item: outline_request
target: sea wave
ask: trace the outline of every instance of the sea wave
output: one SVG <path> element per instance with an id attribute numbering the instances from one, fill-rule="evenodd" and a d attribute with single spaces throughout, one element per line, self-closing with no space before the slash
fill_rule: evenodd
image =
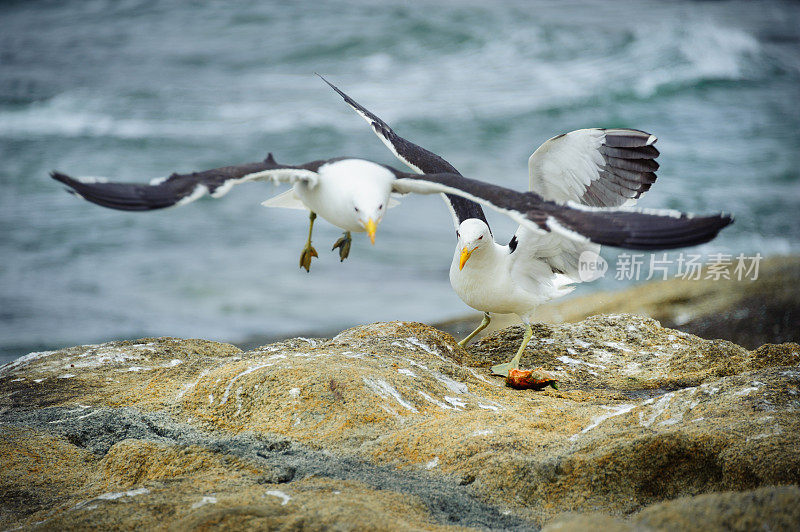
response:
<path id="1" fill-rule="evenodd" d="M 595 105 L 598 100 L 649 98 L 664 90 L 687 90 L 712 80 L 753 80 L 764 74 L 762 52 L 757 38 L 743 30 L 705 21 L 687 24 L 663 23 L 655 28 L 631 30 L 627 38 L 597 50 L 596 42 L 605 40 L 605 34 L 582 36 L 567 57 L 547 53 L 549 33 L 516 27 L 506 38 L 440 54 L 406 58 L 381 52 L 368 54 L 356 63 L 362 75 L 331 76 L 354 95 L 369 95 L 369 100 L 380 103 L 382 116 L 388 121 L 419 120 L 439 115 L 457 121 L 496 116 L 510 116 L 580 105 Z M 352 131 L 361 125 L 342 120 L 342 109 L 311 72 L 276 75 L 269 70 L 255 69 L 237 78 L 232 91 L 239 97 L 228 101 L 209 101 L 209 95 L 186 88 L 185 96 L 191 100 L 191 111 L 151 116 L 130 117 L 125 111 L 138 108 L 141 91 L 99 94 L 93 91 L 66 91 L 50 99 L 15 108 L 0 109 L 0 137 L 60 136 L 65 137 L 111 137 L 123 139 L 162 138 L 210 138 L 232 130 L 241 135 L 283 133 L 322 126 Z M 298 92 L 309 99 L 282 101 L 282 95 Z"/>

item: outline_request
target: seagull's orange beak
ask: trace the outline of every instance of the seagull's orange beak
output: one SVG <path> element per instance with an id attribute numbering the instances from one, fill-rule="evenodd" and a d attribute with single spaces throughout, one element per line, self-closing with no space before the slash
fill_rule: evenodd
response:
<path id="1" fill-rule="evenodd" d="M 466 262 L 469 258 L 472 252 L 472 251 L 467 248 L 468 247 L 463 247 L 460 255 L 459 266 L 459 270 L 462 270 Z"/>
<path id="2" fill-rule="evenodd" d="M 377 223 L 370 217 L 367 222 L 364 226 L 372 244 L 374 245 L 375 241 L 375 236 L 377 228 Z"/>

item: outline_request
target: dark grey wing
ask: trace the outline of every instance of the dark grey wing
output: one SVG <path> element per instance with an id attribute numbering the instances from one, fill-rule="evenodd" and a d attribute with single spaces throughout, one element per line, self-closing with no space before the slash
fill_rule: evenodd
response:
<path id="1" fill-rule="evenodd" d="M 559 233 L 573 240 L 631 249 L 648 250 L 677 248 L 702 244 L 714 238 L 722 228 L 732 223 L 732 217 L 724 214 L 697 216 L 670 210 L 650 210 L 626 208 L 616 209 L 595 208 L 571 203 L 562 204 L 546 200 L 534 192 L 521 192 L 452 174 L 426 174 L 420 175 L 396 172 L 395 190 L 402 193 L 418 193 L 423 194 L 444 193 L 460 195 L 503 213 L 534 231 Z"/>
<path id="2" fill-rule="evenodd" d="M 529 159 L 530 190 L 541 195 L 546 199 L 561 202 L 572 201 L 586 205 L 600 207 L 615 207 L 632 204 L 653 185 L 656 179 L 658 150 L 652 145 L 658 140 L 655 136 L 642 131 L 630 129 L 606 129 L 595 128 L 577 130 L 551 138 L 540 146 Z"/>
<path id="3" fill-rule="evenodd" d="M 441 157 L 397 135 L 388 124 L 354 100 L 318 73 L 317 75 L 336 92 L 368 123 L 379 138 L 399 160 L 412 169 L 420 173 L 450 173 L 460 175 L 456 168 Z M 457 225 L 466 219 L 477 218 L 489 224 L 480 205 L 462 197 L 448 194 L 446 197 Z"/>
<path id="4" fill-rule="evenodd" d="M 315 161 L 299 166 L 282 165 L 276 162 L 270 153 L 264 161 L 223 167 L 189 174 L 173 174 L 166 178 L 158 178 L 151 180 L 149 184 L 125 183 L 113 183 L 101 178 L 75 178 L 56 171 L 51 172 L 52 178 L 66 185 L 69 191 L 93 203 L 116 210 L 139 211 L 155 210 L 189 203 L 207 194 L 217 198 L 227 193 L 233 185 L 253 180 L 272 180 L 276 182 L 293 182 L 297 180 L 303 180 L 316 183 L 318 168 L 329 161 L 325 160 Z"/>

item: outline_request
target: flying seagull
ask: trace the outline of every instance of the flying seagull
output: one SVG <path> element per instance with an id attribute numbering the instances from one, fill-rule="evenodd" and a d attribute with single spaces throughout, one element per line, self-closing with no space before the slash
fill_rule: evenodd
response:
<path id="1" fill-rule="evenodd" d="M 530 197 L 536 197 L 550 205 L 570 206 L 572 212 L 591 213 L 602 218 L 603 226 L 581 227 L 566 223 L 560 215 L 546 217 L 550 231 L 522 223 L 507 246 L 496 243 L 479 206 L 454 205 L 450 196 L 445 197 L 453 215 L 458 240 L 449 275 L 454 290 L 467 305 L 484 312 L 482 323 L 459 343 L 464 346 L 490 323 L 492 313 L 513 313 L 520 317 L 526 328 L 522 343 L 510 362 L 493 366 L 492 373 L 505 376 L 516 367 L 532 335 L 531 320 L 538 305 L 572 291 L 572 284 L 581 281 L 578 270 L 580 257 L 583 252 L 599 253 L 600 244 L 636 249 L 674 248 L 698 244 L 712 238 L 693 240 L 685 238 L 696 228 L 675 231 L 656 242 L 640 233 L 644 226 L 638 226 L 624 239 L 604 239 L 614 227 L 626 225 L 636 211 L 652 216 L 646 224 L 652 229 L 669 220 L 699 220 L 671 210 L 650 210 L 612 209 L 633 204 L 656 180 L 658 150 L 653 146 L 657 137 L 638 130 L 597 128 L 579 130 L 550 138 L 529 157 Z M 399 160 L 417 172 L 458 174 L 457 170 L 443 158 L 399 136 L 382 120 L 328 81 L 319 76 L 335 91 L 368 123 L 379 138 Z M 714 223 L 716 232 L 733 221 L 728 215 L 717 215 L 699 224 Z M 590 230 L 597 230 L 599 234 L 589 235 Z"/>
<path id="2" fill-rule="evenodd" d="M 174 173 L 167 178 L 157 178 L 150 180 L 149 184 L 113 183 L 104 178 L 74 178 L 56 171 L 52 172 L 51 176 L 69 187 L 69 191 L 89 201 L 108 208 L 131 211 L 147 211 L 188 204 L 207 194 L 215 198 L 223 197 L 235 184 L 259 180 L 293 184 L 289 191 L 262 203 L 268 206 L 307 208 L 310 212 L 308 237 L 300 258 L 300 266 L 309 271 L 312 257 L 319 256 L 311 243 L 314 222 L 318 214 L 332 224 L 343 229 L 346 233 L 334 245 L 333 249 L 340 248 L 340 259 L 344 260 L 349 254 L 352 232 L 366 232 L 374 245 L 376 228 L 392 201 L 387 191 L 394 176 L 390 171 L 368 161 L 350 158 L 338 158 L 314 161 L 296 166 L 278 164 L 271 153 L 264 161 L 223 167 L 189 174 Z"/>

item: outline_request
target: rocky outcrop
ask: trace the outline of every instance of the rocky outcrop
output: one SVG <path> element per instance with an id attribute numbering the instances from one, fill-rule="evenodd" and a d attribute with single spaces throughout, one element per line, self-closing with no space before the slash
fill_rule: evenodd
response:
<path id="1" fill-rule="evenodd" d="M 767 345 L 752 351 L 726 341 L 706 340 L 662 327 L 652 319 L 611 314 L 568 325 L 537 325 L 522 366 L 543 368 L 558 380 L 559 390 L 514 390 L 486 369 L 511 357 L 522 335 L 515 327 L 489 336 L 464 351 L 449 335 L 417 323 L 381 323 L 349 329 L 329 340 L 296 338 L 244 352 L 227 344 L 166 338 L 85 346 L 28 355 L 0 369 L 0 529 L 17 526 L 62 529 L 101 527 L 191 529 L 208 527 L 430 529 L 471 528 L 576 530 L 600 524 L 611 530 L 645 526 L 657 529 L 680 528 L 682 522 L 746 529 L 756 521 L 776 531 L 797 520 L 800 469 L 800 345 Z"/>

